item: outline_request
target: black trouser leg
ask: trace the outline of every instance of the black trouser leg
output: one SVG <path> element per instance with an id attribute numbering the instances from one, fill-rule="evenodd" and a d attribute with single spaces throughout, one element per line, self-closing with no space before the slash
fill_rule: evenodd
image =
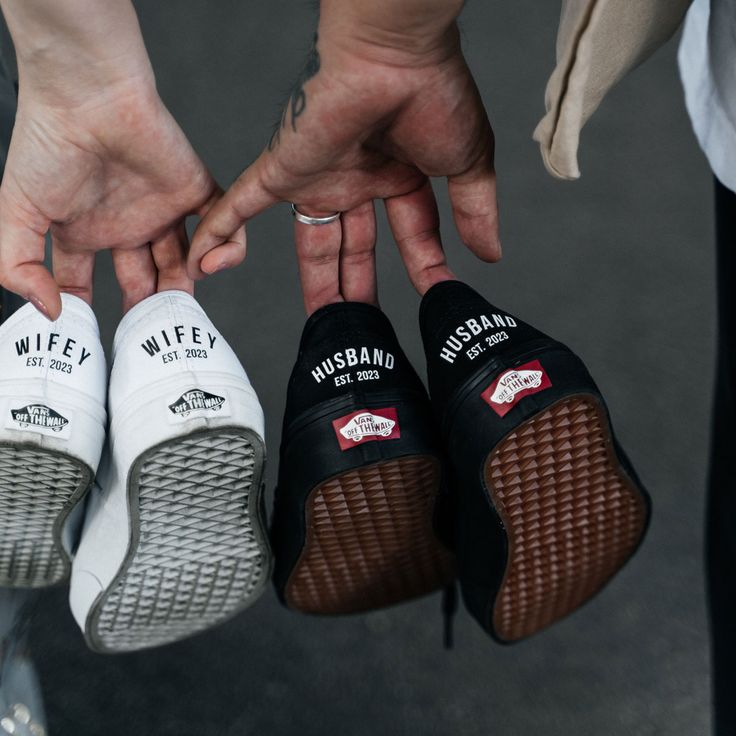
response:
<path id="1" fill-rule="evenodd" d="M 713 409 L 713 426 L 707 519 L 707 573 L 711 628 L 715 733 L 719 736 L 733 736 L 736 732 L 736 486 L 736 406 L 735 402 L 736 366 L 736 195 L 716 181 L 716 217 L 718 304 L 718 342 L 717 373 Z"/>

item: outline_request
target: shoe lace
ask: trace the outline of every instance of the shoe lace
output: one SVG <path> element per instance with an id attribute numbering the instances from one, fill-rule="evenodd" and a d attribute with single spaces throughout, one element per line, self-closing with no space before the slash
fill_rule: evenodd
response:
<path id="1" fill-rule="evenodd" d="M 456 586 L 453 581 L 443 589 L 442 599 L 443 631 L 443 640 L 444 648 L 449 650 L 453 648 L 454 639 L 453 634 L 453 626 L 454 618 L 457 608 L 457 595 Z"/>

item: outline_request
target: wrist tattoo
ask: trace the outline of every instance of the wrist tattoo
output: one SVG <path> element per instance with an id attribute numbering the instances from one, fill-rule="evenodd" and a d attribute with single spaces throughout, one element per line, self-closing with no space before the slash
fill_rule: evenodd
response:
<path id="1" fill-rule="evenodd" d="M 268 150 L 273 150 L 280 140 L 280 132 L 287 124 L 287 118 L 293 131 L 297 131 L 296 120 L 306 111 L 307 97 L 303 86 L 320 71 L 320 58 L 317 46 L 319 34 L 315 33 L 313 44 L 302 70 L 293 88 L 280 119 L 276 125 L 269 141 Z"/>

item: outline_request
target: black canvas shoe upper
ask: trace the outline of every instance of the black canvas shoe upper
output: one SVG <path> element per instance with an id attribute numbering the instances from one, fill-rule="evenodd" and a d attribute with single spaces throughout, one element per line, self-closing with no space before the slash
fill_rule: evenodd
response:
<path id="1" fill-rule="evenodd" d="M 508 543 L 502 522 L 495 510 L 483 478 L 484 465 L 490 453 L 499 442 L 529 419 L 561 399 L 576 394 L 592 396 L 605 407 L 605 403 L 584 364 L 569 348 L 504 310 L 492 305 L 472 288 L 459 281 L 446 281 L 433 286 L 422 299 L 419 316 L 426 357 L 431 401 L 439 423 L 449 466 L 449 490 L 457 510 L 455 536 L 459 578 L 465 603 L 484 628 L 490 631 L 491 610 L 506 567 Z M 617 445 L 620 462 L 635 481 L 637 476 Z"/>
<path id="2" fill-rule="evenodd" d="M 357 398 L 386 391 L 415 391 L 426 398 L 424 386 L 403 352 L 390 322 L 381 310 L 369 304 L 353 302 L 342 302 L 324 306 L 308 318 L 302 334 L 297 359 L 289 381 L 283 435 L 294 420 L 322 403 L 353 396 Z"/>
<path id="3" fill-rule="evenodd" d="M 556 341 L 505 310 L 495 307 L 469 286 L 457 280 L 439 282 L 427 292 L 421 302 L 419 320 L 427 361 L 429 390 L 434 406 L 444 409 L 457 390 L 476 373 L 504 356 L 513 354 L 517 351 L 559 345 Z"/>
<path id="4" fill-rule="evenodd" d="M 305 324 L 297 358 L 288 386 L 280 455 L 279 477 L 275 497 L 272 537 L 276 558 L 274 581 L 282 601 L 288 579 L 304 546 L 306 535 L 305 507 L 310 491 L 327 479 L 373 463 L 405 456 L 428 455 L 439 456 L 439 442 L 431 407 L 425 388 L 400 346 L 389 320 L 378 308 L 362 303 L 344 302 L 326 306 L 314 313 Z"/>

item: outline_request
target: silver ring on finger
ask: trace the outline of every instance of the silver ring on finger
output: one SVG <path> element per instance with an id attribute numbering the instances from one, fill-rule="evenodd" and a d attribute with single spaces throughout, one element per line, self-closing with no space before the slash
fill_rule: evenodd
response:
<path id="1" fill-rule="evenodd" d="M 301 212 L 294 203 L 291 203 L 291 207 L 293 216 L 298 222 L 308 225 L 322 225 L 329 224 L 340 218 L 341 212 L 338 211 L 332 214 L 322 217 L 315 217 L 309 216 Z"/>

